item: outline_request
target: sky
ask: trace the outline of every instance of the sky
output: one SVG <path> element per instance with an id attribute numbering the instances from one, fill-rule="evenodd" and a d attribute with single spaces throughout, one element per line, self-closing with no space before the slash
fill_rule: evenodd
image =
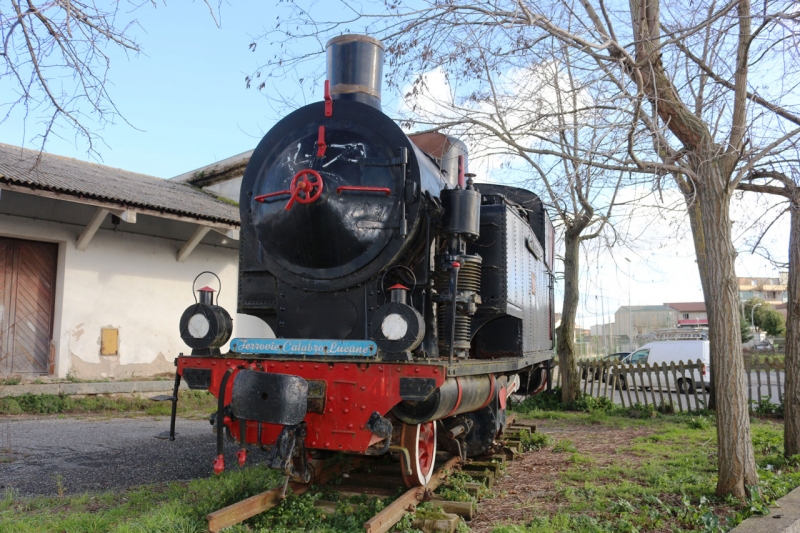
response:
<path id="1" fill-rule="evenodd" d="M 287 110 L 277 110 L 267 97 L 254 89 L 246 89 L 245 76 L 276 51 L 261 43 L 254 53 L 247 47 L 275 18 L 275 2 L 246 1 L 224 4 L 219 15 L 219 28 L 203 1 L 188 2 L 172 2 L 151 7 L 148 3 L 133 13 L 122 13 L 121 18 L 137 19 L 140 27 L 131 28 L 143 52 L 127 56 L 112 49 L 109 92 L 129 125 L 120 119 L 98 132 L 104 142 L 96 147 L 98 156 L 87 154 L 86 145 L 67 132 L 49 139 L 46 151 L 163 178 L 170 178 L 254 148 L 264 134 Z M 637 219 L 638 238 L 632 249 L 617 249 L 599 255 L 593 252 L 585 258 L 581 282 L 581 304 L 577 322 L 585 328 L 602 321 L 603 309 L 609 322 L 619 305 L 639 305 L 703 300 L 688 224 L 682 216 L 667 221 L 652 214 Z M 0 143 L 40 148 L 32 139 L 41 128 L 34 115 L 26 123 L 18 112 L 0 123 Z M 739 239 L 738 276 L 778 276 L 777 269 L 759 257 L 745 252 L 745 239 Z M 776 258 L 786 260 L 788 219 L 774 227 L 772 236 L 764 243 Z M 296 97 L 296 86 L 276 80 L 266 90 L 287 99 Z M 385 94 L 384 108 L 390 111 L 399 105 L 397 95 Z M 748 201 L 734 209 L 734 218 L 748 210 Z M 502 174 L 487 167 L 493 181 L 502 181 Z M 559 310 L 561 290 L 555 294 Z"/>
<path id="2" fill-rule="evenodd" d="M 106 146 L 98 146 L 101 164 L 164 178 L 169 178 L 253 148 L 278 117 L 264 96 L 254 89 L 245 89 L 245 75 L 251 73 L 257 63 L 258 56 L 247 50 L 253 36 L 261 32 L 266 21 L 274 18 L 268 10 L 255 6 L 269 6 L 272 2 L 239 2 L 222 7 L 218 28 L 203 1 L 173 2 L 153 8 L 146 4 L 134 12 L 120 14 L 121 18 L 137 19 L 141 27 L 131 27 L 131 33 L 141 45 L 142 52 L 128 56 L 111 48 L 110 93 L 122 114 L 132 125 L 120 121 L 100 132 Z M 47 151 L 81 159 L 90 159 L 85 144 L 66 134 L 63 139 L 49 138 Z M 21 146 L 25 140 L 21 118 L 18 114 L 0 125 L 0 142 Z M 27 140 L 41 127 L 34 121 L 29 121 Z M 38 148 L 36 142 L 28 142 L 27 147 Z"/>

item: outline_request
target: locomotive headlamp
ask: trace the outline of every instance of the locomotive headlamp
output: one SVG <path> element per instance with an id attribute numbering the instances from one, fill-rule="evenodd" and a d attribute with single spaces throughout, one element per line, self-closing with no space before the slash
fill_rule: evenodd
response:
<path id="1" fill-rule="evenodd" d="M 214 304 L 214 289 L 207 286 L 197 290 L 196 303 L 185 310 L 180 320 L 180 331 L 181 337 L 188 346 L 192 348 L 192 355 L 220 355 L 220 348 L 229 340 L 232 332 L 232 320 L 226 309 Z M 217 303 L 219 296 L 219 289 L 217 295 Z"/>
<path id="2" fill-rule="evenodd" d="M 371 336 L 380 349 L 388 354 L 384 355 L 384 360 L 411 360 L 410 351 L 419 346 L 425 334 L 425 326 L 423 318 L 418 311 L 406 303 L 406 298 L 410 288 L 398 284 L 389 288 L 391 295 L 391 301 L 377 309 L 372 319 L 374 326 Z"/>
<path id="3" fill-rule="evenodd" d="M 406 334 L 408 330 L 408 324 L 405 318 L 399 314 L 393 313 L 386 316 L 381 323 L 381 331 L 387 340 L 394 341 L 402 339 Z"/>
<path id="4" fill-rule="evenodd" d="M 197 313 L 190 318 L 188 324 L 188 332 L 193 338 L 200 339 L 204 338 L 210 330 L 210 324 L 208 319 L 201 313 Z"/>

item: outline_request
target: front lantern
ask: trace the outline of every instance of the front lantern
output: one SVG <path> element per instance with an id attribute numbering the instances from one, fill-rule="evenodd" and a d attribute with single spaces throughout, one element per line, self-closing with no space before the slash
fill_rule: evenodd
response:
<path id="1" fill-rule="evenodd" d="M 191 355 L 220 355 L 220 348 L 230 339 L 232 332 L 232 320 L 229 314 L 224 308 L 214 304 L 214 289 L 207 286 L 197 290 L 196 303 L 185 310 L 180 320 L 180 334 L 182 339 L 192 350 Z M 199 276 L 205 273 L 209 273 L 217 277 L 219 288 L 217 292 L 217 305 L 221 288 L 221 283 L 217 275 L 210 272 L 203 272 L 195 278 L 192 288 L 194 294 L 194 286 Z"/>

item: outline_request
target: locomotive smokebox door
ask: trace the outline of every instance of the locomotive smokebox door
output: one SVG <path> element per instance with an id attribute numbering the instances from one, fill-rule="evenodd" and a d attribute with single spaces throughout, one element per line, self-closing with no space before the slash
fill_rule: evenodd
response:
<path id="1" fill-rule="evenodd" d="M 254 420 L 266 423 L 286 425 L 296 425 L 303 421 L 307 412 L 308 390 L 308 382 L 299 376 L 242 370 L 237 374 L 233 385 L 231 407 L 234 415 L 239 419 Z"/>

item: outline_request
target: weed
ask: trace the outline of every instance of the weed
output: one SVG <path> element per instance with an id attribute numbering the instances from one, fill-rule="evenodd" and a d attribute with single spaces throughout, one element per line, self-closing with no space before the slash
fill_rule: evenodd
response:
<path id="1" fill-rule="evenodd" d="M 6 489 L 3 493 L 2 498 L 0 498 L 0 512 L 6 511 L 12 508 L 16 498 L 15 491 L 12 489 Z"/>
<path id="2" fill-rule="evenodd" d="M 633 505 L 628 501 L 624 499 L 620 498 L 613 503 L 610 509 L 611 513 L 633 513 L 635 510 Z"/>
<path id="3" fill-rule="evenodd" d="M 555 445 L 553 449 L 553 453 L 575 453 L 578 451 L 573 444 L 569 439 L 560 439 Z"/>
<path id="4" fill-rule="evenodd" d="M 335 513 L 327 516 L 322 509 L 313 504 L 322 497 L 322 492 L 316 491 L 310 491 L 300 496 L 291 495 L 269 513 L 258 516 L 250 521 L 251 531 L 278 533 L 299 533 L 309 531 L 324 533 L 361 533 L 365 522 L 385 507 L 385 500 L 377 498 L 370 498 L 366 496 L 355 496 L 338 500 Z"/>
<path id="5" fill-rule="evenodd" d="M 630 407 L 627 411 L 629 416 L 632 418 L 655 418 L 657 414 L 657 410 L 654 406 L 649 404 L 645 405 L 637 402 L 630 406 Z"/>
<path id="6" fill-rule="evenodd" d="M 610 399 L 603 397 L 594 397 L 585 393 L 581 393 L 578 399 L 573 402 L 567 404 L 561 403 L 560 398 L 561 397 L 560 388 L 556 387 L 551 393 L 543 393 L 531 396 L 512 408 L 514 411 L 525 414 L 537 414 L 543 411 L 576 411 L 590 413 L 599 411 L 602 412 L 611 412 L 617 408 Z"/>
<path id="7" fill-rule="evenodd" d="M 570 457 L 569 461 L 575 464 L 592 464 L 596 462 L 592 457 L 579 453 L 573 453 Z"/>
<path id="8" fill-rule="evenodd" d="M 544 433 L 530 432 L 521 432 L 520 435 L 521 445 L 522 451 L 536 451 L 549 446 L 552 444 L 552 437 L 549 435 Z"/>
<path id="9" fill-rule="evenodd" d="M 17 385 L 21 383 L 21 377 L 19 376 L 12 376 L 4 379 L 0 379 L 0 386 L 5 385 Z"/>
<path id="10" fill-rule="evenodd" d="M 773 432 L 760 427 L 751 429 L 751 436 L 754 449 L 756 452 L 766 456 L 783 453 L 783 440 L 782 435 Z"/>
<path id="11" fill-rule="evenodd" d="M 467 488 L 467 483 L 473 483 L 476 481 L 466 472 L 462 471 L 451 474 L 447 479 L 447 483 L 438 490 L 439 494 L 448 500 L 453 501 L 463 501 L 461 502 L 475 501 L 490 494 L 488 490 L 482 483 L 479 487 L 477 497 L 472 495 Z"/>
<path id="12" fill-rule="evenodd" d="M 55 480 L 57 489 L 57 494 L 58 498 L 63 498 L 65 493 L 65 488 L 63 482 L 63 477 L 60 473 L 55 476 Z"/>
<path id="13" fill-rule="evenodd" d="M 520 413 L 529 413 L 541 411 L 552 411 L 563 410 L 563 405 L 560 401 L 560 388 L 556 387 L 553 391 L 549 393 L 545 392 L 527 397 L 524 401 L 513 407 L 513 410 Z"/>
<path id="14" fill-rule="evenodd" d="M 696 417 L 692 417 L 687 420 L 686 425 L 691 429 L 695 429 L 704 430 L 708 429 L 711 425 L 710 421 L 706 416 L 701 415 Z"/>
<path id="15" fill-rule="evenodd" d="M 751 399 L 751 411 L 755 416 L 783 418 L 783 403 L 775 404 L 771 402 L 769 396 L 763 396 L 760 402 Z"/>
<path id="16" fill-rule="evenodd" d="M 588 420 L 591 424 L 602 424 L 608 422 L 609 419 L 608 412 L 596 410 L 589 413 Z"/>
<path id="17" fill-rule="evenodd" d="M 571 404 L 569 410 L 572 410 L 591 413 L 595 411 L 608 412 L 614 409 L 615 406 L 611 400 L 605 397 L 594 397 L 584 393 L 580 397 Z"/>
<path id="18" fill-rule="evenodd" d="M 657 408 L 657 412 L 664 414 L 675 414 L 675 407 L 671 399 L 664 400 L 662 399 Z"/>

